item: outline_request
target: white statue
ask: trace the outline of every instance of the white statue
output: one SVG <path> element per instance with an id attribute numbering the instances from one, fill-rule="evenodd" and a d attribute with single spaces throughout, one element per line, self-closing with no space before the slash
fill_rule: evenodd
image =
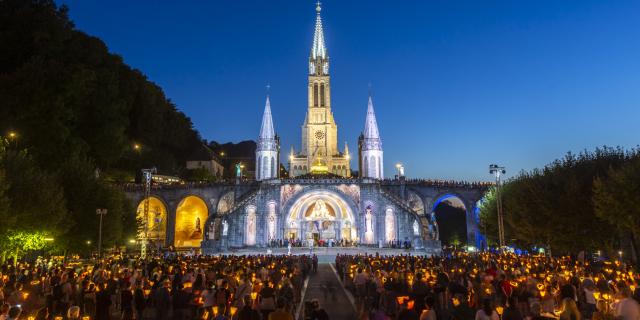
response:
<path id="1" fill-rule="evenodd" d="M 365 232 L 371 232 L 373 231 L 372 222 L 372 218 L 371 209 L 369 208 L 366 209 L 365 218 Z"/>
<path id="2" fill-rule="evenodd" d="M 276 218 L 275 214 L 271 213 L 268 218 L 268 239 L 271 240 L 275 239 L 276 237 Z"/>
<path id="3" fill-rule="evenodd" d="M 320 199 L 318 199 L 315 203 L 313 210 L 309 218 L 314 219 L 324 219 L 329 218 L 329 212 L 324 201 Z"/>
<path id="4" fill-rule="evenodd" d="M 222 233 L 223 236 L 227 236 L 228 232 L 228 224 L 226 220 L 223 220 L 222 224 L 223 228 Z"/>
<path id="5" fill-rule="evenodd" d="M 392 209 L 388 209 L 386 210 L 385 219 L 385 237 L 386 241 L 391 241 L 395 240 L 395 221 L 393 211 Z"/>
<path id="6" fill-rule="evenodd" d="M 214 223 L 210 223 L 209 225 L 208 232 L 208 238 L 209 240 L 213 240 L 215 236 Z"/>
<path id="7" fill-rule="evenodd" d="M 372 244 L 374 243 L 374 236 L 372 220 L 372 216 L 371 209 L 367 207 L 365 215 L 365 243 Z"/>
<path id="8" fill-rule="evenodd" d="M 413 228 L 414 237 L 415 236 L 419 236 L 419 225 L 417 219 L 414 219 Z"/>
<path id="9" fill-rule="evenodd" d="M 255 245 L 256 241 L 256 217 L 254 212 L 250 211 L 247 216 L 246 231 L 246 244 L 249 245 Z"/>

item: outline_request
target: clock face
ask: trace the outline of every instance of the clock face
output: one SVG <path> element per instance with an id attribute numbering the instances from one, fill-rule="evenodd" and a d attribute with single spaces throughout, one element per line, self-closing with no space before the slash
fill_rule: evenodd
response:
<path id="1" fill-rule="evenodd" d="M 317 140 L 321 140 L 323 139 L 325 135 L 324 136 L 324 132 L 320 131 L 316 131 L 315 134 L 315 136 Z"/>

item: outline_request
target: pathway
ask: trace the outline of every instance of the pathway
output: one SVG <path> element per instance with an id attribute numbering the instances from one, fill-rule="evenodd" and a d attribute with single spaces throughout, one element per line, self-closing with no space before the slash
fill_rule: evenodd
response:
<path id="1" fill-rule="evenodd" d="M 330 320 L 349 319 L 357 319 L 351 296 L 347 295 L 338 279 L 337 275 L 332 267 L 329 263 L 319 263 L 318 268 L 318 273 L 310 275 L 304 298 L 304 301 L 310 301 L 317 298 L 322 308 L 328 313 Z M 300 320 L 304 318 L 302 313 Z"/>

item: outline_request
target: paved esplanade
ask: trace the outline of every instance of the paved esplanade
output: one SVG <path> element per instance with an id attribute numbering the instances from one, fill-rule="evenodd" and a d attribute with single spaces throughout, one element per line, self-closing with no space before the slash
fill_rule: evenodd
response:
<path id="1" fill-rule="evenodd" d="M 340 283 L 332 265 L 326 262 L 319 263 L 317 273 L 310 275 L 305 294 L 304 301 L 309 301 L 313 299 L 317 299 L 322 307 L 328 314 L 330 319 L 334 320 L 345 319 L 357 319 L 356 312 L 352 303 L 352 297 L 349 297 Z"/>

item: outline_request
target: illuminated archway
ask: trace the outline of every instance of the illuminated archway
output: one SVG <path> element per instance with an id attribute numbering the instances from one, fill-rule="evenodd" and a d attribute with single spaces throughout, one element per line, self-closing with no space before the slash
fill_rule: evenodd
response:
<path id="1" fill-rule="evenodd" d="M 205 222 L 208 216 L 208 210 L 204 201 L 200 198 L 196 196 L 186 196 L 179 204 L 176 210 L 176 218 L 175 231 L 174 246 L 178 248 L 181 247 L 199 247 L 202 240 L 204 231 L 203 228 Z"/>
<path id="2" fill-rule="evenodd" d="M 435 200 L 432 209 L 432 219 L 436 227 L 435 231 L 443 244 L 452 245 L 460 245 L 466 243 L 467 229 L 467 216 L 466 218 L 467 207 L 462 197 L 456 194 L 448 193 L 439 196 Z"/>
<path id="3" fill-rule="evenodd" d="M 157 197 L 151 195 L 148 199 L 149 204 L 148 208 L 147 230 L 148 237 L 151 242 L 164 244 L 166 238 L 167 218 L 167 209 L 163 202 Z M 137 206 L 136 217 L 139 225 L 138 230 L 138 238 L 142 239 L 144 235 L 144 209 L 146 200 L 142 200 Z"/>
<path id="4" fill-rule="evenodd" d="M 315 190 L 306 192 L 299 197 L 290 207 L 287 214 L 285 231 L 288 238 L 298 239 L 333 240 L 345 239 L 346 240 L 355 240 L 357 237 L 356 225 L 357 225 L 352 208 L 338 193 L 327 190 Z"/>

